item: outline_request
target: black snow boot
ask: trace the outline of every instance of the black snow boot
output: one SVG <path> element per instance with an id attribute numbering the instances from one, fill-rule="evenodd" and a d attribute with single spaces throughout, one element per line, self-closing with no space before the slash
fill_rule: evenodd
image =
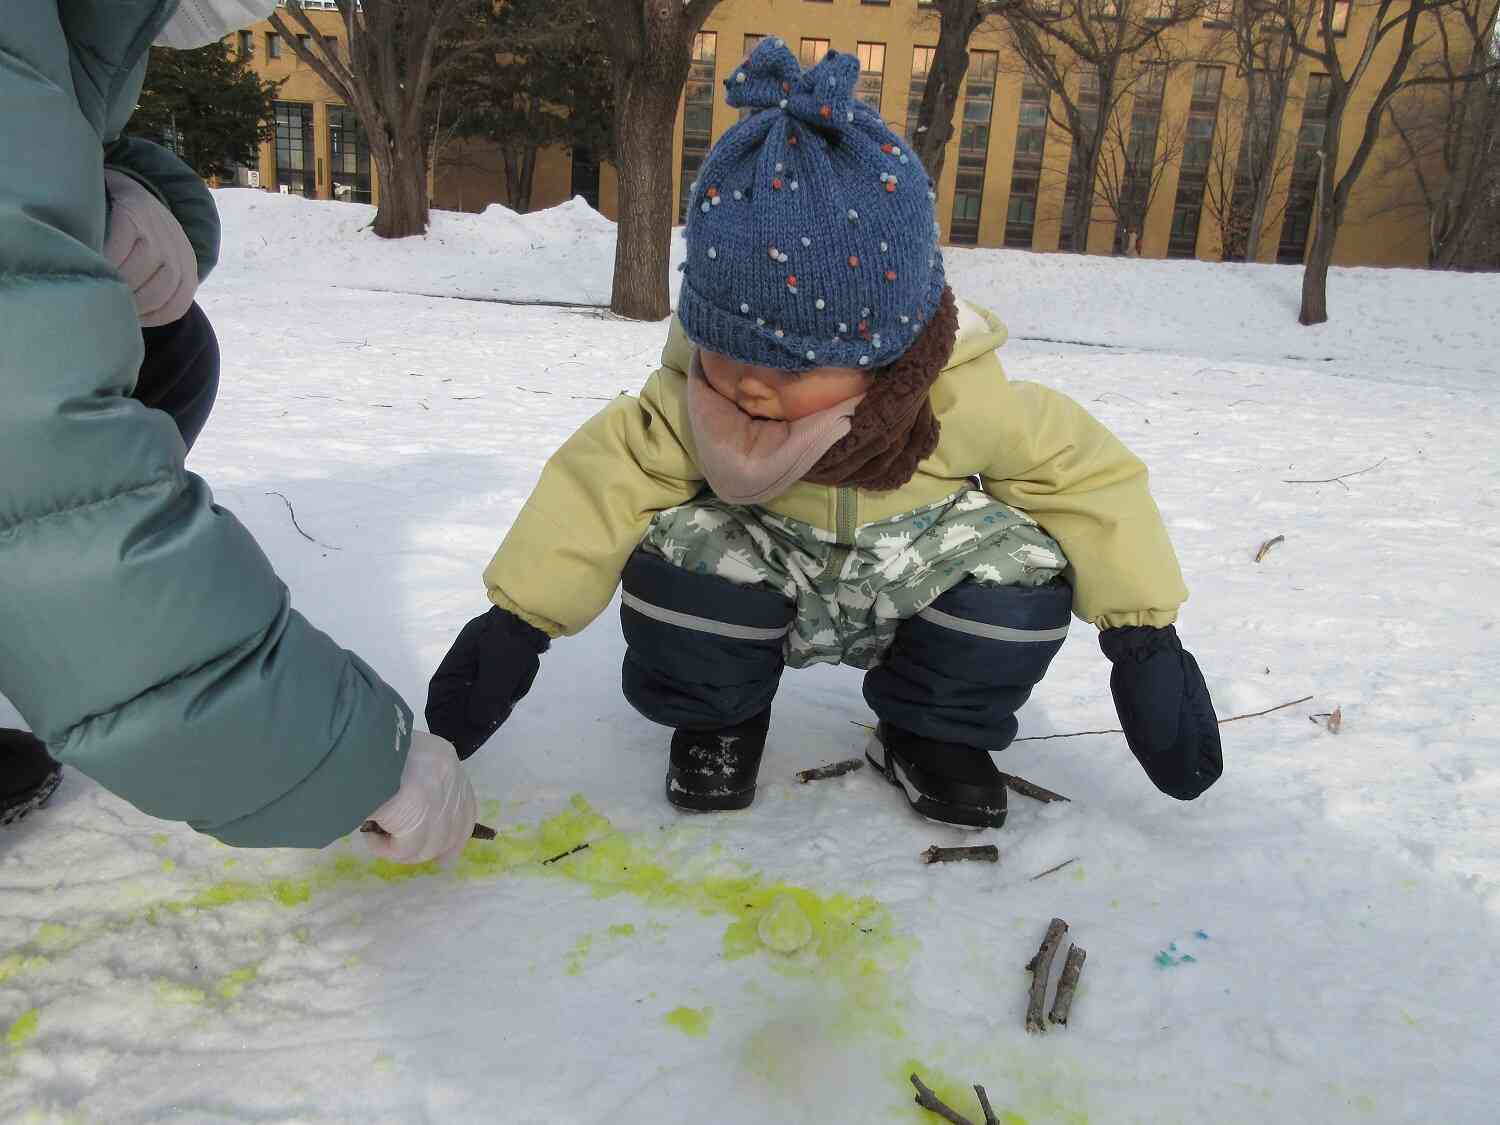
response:
<path id="1" fill-rule="evenodd" d="M 671 741 L 670 763 L 666 778 L 666 792 L 669 802 L 680 809 L 698 812 L 744 809 L 754 801 L 756 780 L 768 731 L 770 708 L 742 724 L 711 730 L 676 730 Z"/>
<path id="2" fill-rule="evenodd" d="M 52 759 L 41 742 L 28 732 L 0 728 L 0 828 L 19 820 L 31 811 L 44 805 L 59 785 L 62 774 L 62 766 Z"/>
<path id="3" fill-rule="evenodd" d="M 969 828 L 1000 828 L 1004 823 L 1007 810 L 1007 794 L 1004 776 L 994 764 L 988 752 L 969 746 L 923 738 L 881 721 L 866 748 L 866 757 L 892 784 L 903 790 L 912 808 L 929 820 Z"/>

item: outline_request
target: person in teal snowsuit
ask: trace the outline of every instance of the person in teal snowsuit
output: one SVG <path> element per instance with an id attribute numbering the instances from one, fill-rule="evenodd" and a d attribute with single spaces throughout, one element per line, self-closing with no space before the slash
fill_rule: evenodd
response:
<path id="1" fill-rule="evenodd" d="M 211 405 L 217 368 L 212 332 L 190 293 L 218 258 L 219 223 L 210 191 L 174 154 L 122 133 L 140 91 L 150 44 L 199 47 L 268 14 L 273 0 L 67 0 L 12 0 L 0 22 L 0 690 L 32 729 L 0 733 L 0 816 L 37 807 L 57 781 L 55 760 L 75 767 L 144 811 L 242 846 L 323 846 L 374 816 L 391 833 L 375 845 L 395 859 L 418 860 L 454 851 L 472 828 L 474 799 L 451 745 L 412 729 L 410 708 L 367 664 L 306 622 L 252 537 L 184 464 L 185 453 Z M 128 216 L 137 248 L 106 252 Z M 157 266 L 187 257 L 183 279 Z"/>

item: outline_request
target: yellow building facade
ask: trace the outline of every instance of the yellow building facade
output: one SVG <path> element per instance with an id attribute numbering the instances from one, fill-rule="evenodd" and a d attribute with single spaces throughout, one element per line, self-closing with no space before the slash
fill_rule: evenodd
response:
<path id="1" fill-rule="evenodd" d="M 947 244 L 1055 250 L 1064 243 L 1070 136 L 1051 119 L 1061 113 L 1009 49 L 1001 21 L 989 20 L 971 39 L 971 58 L 937 192 L 939 219 Z M 916 0 L 722 0 L 694 42 L 692 68 L 673 128 L 674 206 L 680 219 L 684 197 L 707 149 L 741 118 L 723 99 L 723 81 L 763 36 L 779 36 L 810 66 L 831 49 L 860 57 L 860 96 L 901 134 L 916 114 L 938 31 L 937 15 Z M 1091 253 L 1131 252 L 1147 257 L 1221 258 L 1223 238 L 1214 203 L 1238 151 L 1246 83 L 1227 54 L 1223 27 L 1196 22 L 1174 30 L 1171 55 L 1182 60 L 1136 87 L 1120 113 L 1131 131 L 1157 146 L 1157 167 L 1142 223 L 1129 239 L 1112 209 L 1097 197 L 1086 245 Z M 353 117 L 266 23 L 239 33 L 236 41 L 264 77 L 286 80 L 279 95 L 275 139 L 261 147 L 260 186 L 323 198 L 378 200 L 379 188 Z M 1322 138 L 1327 79 L 1305 62 L 1297 73 L 1283 126 L 1273 217 L 1252 257 L 1261 261 L 1300 262 L 1311 232 L 1312 185 Z M 1390 206 L 1389 189 L 1370 176 L 1356 188 L 1336 247 L 1335 262 L 1348 265 L 1422 265 L 1427 241 L 1420 214 Z M 471 211 L 507 201 L 499 155 L 483 144 L 456 142 L 443 146 L 431 186 L 435 207 Z M 530 205 L 542 209 L 581 193 L 610 218 L 616 217 L 614 169 L 578 161 L 568 149 L 551 148 L 538 156 Z M 1340 160 L 1347 166 L 1365 122 L 1377 80 L 1368 83 L 1346 113 Z M 1362 43 L 1369 12 L 1357 4 L 1348 14 L 1347 51 Z M 313 21 L 335 40 L 343 28 L 336 12 L 312 11 Z"/>

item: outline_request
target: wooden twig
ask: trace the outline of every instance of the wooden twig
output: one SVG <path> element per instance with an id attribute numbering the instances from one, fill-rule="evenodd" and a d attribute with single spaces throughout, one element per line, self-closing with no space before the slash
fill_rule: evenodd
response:
<path id="1" fill-rule="evenodd" d="M 1058 947 L 1068 928 L 1067 922 L 1053 917 L 1036 955 L 1027 964 L 1026 969 L 1032 973 L 1032 978 L 1025 1026 L 1028 1033 L 1040 1033 L 1045 1031 L 1043 1008 L 1052 962 Z"/>
<path id="2" fill-rule="evenodd" d="M 1043 803 L 1062 802 L 1069 802 L 1069 798 L 1013 774 L 1003 774 L 1007 788 L 1017 793 Z"/>
<path id="3" fill-rule="evenodd" d="M 847 759 L 830 765 L 807 769 L 797 772 L 796 777 L 801 783 L 836 778 L 861 769 L 864 764 L 863 759 Z"/>
<path id="4" fill-rule="evenodd" d="M 273 490 L 266 493 L 266 495 L 273 495 L 281 498 L 287 508 L 294 527 L 300 535 L 307 540 L 327 549 L 334 550 L 341 550 L 341 548 L 322 542 L 309 534 L 303 529 L 298 521 L 291 501 L 281 492 Z"/>
<path id="5" fill-rule="evenodd" d="M 1217 720 L 1219 725 L 1248 718 L 1259 717 L 1306 702 L 1314 697 L 1310 695 L 1260 711 L 1240 714 Z M 1121 728 L 1103 729 L 1054 734 L 1043 736 L 1030 736 L 1014 739 L 1013 742 L 1019 742 L 1118 733 L 1124 733 Z"/>
<path id="6" fill-rule="evenodd" d="M 1220 725 L 1230 722 L 1253 717 L 1258 717 L 1309 701 L 1314 696 L 1310 695 L 1260 711 L 1235 715 L 1218 721 Z"/>
<path id="7" fill-rule="evenodd" d="M 999 853 L 997 845 L 990 844 L 985 845 L 945 848 L 934 844 L 921 853 L 920 857 L 925 864 L 943 863 L 970 860 L 986 862 L 999 862 Z"/>
<path id="8" fill-rule="evenodd" d="M 591 846 L 591 842 L 585 842 L 567 851 L 541 861 L 545 865 L 552 864 L 588 848 Z"/>
<path id="9" fill-rule="evenodd" d="M 985 1114 L 985 1121 L 982 1125 L 1001 1125 L 992 1108 L 983 1085 L 975 1084 L 974 1089 Z"/>
<path id="10" fill-rule="evenodd" d="M 1071 943 L 1060 977 L 1053 1006 L 1048 1018 L 1051 1023 L 1066 1026 L 1080 973 L 1087 955 L 1085 950 Z"/>
<path id="11" fill-rule="evenodd" d="M 496 830 L 481 823 L 476 823 L 471 832 L 471 839 L 484 840 L 494 840 L 497 835 Z M 375 820 L 365 820 L 358 831 L 365 833 L 371 833 L 383 835 L 389 835 Z"/>
<path id="12" fill-rule="evenodd" d="M 1363 469 L 1330 478 L 1312 479 L 1283 479 L 1282 483 L 1308 484 L 1313 483 L 1340 483 L 1342 487 L 1348 488 L 1344 481 L 1349 478 L 1374 470 L 1384 464 L 1388 458 L 1383 457 L 1380 461 Z"/>
<path id="13" fill-rule="evenodd" d="M 972 1121 L 945 1104 L 932 1090 L 923 1083 L 917 1074 L 910 1074 L 910 1080 L 916 1090 L 915 1102 L 920 1107 L 939 1116 L 953 1125 L 975 1125 Z"/>
<path id="14" fill-rule="evenodd" d="M 1072 857 L 1031 877 L 1028 881 L 1035 881 L 1059 871 L 1076 862 L 1079 857 Z"/>
<path id="15" fill-rule="evenodd" d="M 1255 563 L 1261 563 L 1272 547 L 1285 542 L 1285 535 L 1278 534 L 1262 543 L 1254 558 Z"/>

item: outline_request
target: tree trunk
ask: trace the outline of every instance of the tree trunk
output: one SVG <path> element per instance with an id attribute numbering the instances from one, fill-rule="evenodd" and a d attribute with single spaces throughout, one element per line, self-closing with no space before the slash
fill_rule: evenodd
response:
<path id="1" fill-rule="evenodd" d="M 1308 326 L 1324 323 L 1329 319 L 1327 303 L 1327 280 L 1341 218 L 1335 198 L 1330 161 L 1326 155 L 1320 173 L 1315 208 L 1316 226 L 1305 262 L 1299 323 Z"/>
<path id="2" fill-rule="evenodd" d="M 390 143 L 371 135 L 370 149 L 379 180 L 379 201 L 373 225 L 374 234 L 384 238 L 399 238 L 424 234 L 428 224 L 427 171 L 420 137 L 409 138 L 405 144 L 399 136 Z"/>
<path id="3" fill-rule="evenodd" d="M 673 128 L 682 81 L 636 68 L 616 82 L 616 149 L 618 156 L 618 225 L 611 308 L 617 315 L 638 320 L 659 320 L 670 314 L 669 275 L 670 234 L 673 224 Z"/>
<path id="4" fill-rule="evenodd" d="M 947 146 L 954 132 L 953 124 L 958 100 L 969 63 L 968 44 L 982 17 L 979 13 L 979 0 L 946 0 L 940 6 L 940 34 L 928 74 L 911 145 L 936 190 L 941 178 Z"/>
<path id="5" fill-rule="evenodd" d="M 1276 96 L 1272 111 L 1268 116 L 1267 137 L 1264 146 L 1253 144 L 1247 150 L 1247 157 L 1254 159 L 1258 156 L 1260 162 L 1259 177 L 1252 180 L 1254 193 L 1245 246 L 1245 261 L 1250 262 L 1258 261 L 1269 202 L 1276 185 L 1276 155 L 1279 150 L 1281 133 L 1287 100 L 1287 91 L 1284 85 Z M 1258 154 L 1253 151 L 1258 148 L 1262 149 Z"/>

